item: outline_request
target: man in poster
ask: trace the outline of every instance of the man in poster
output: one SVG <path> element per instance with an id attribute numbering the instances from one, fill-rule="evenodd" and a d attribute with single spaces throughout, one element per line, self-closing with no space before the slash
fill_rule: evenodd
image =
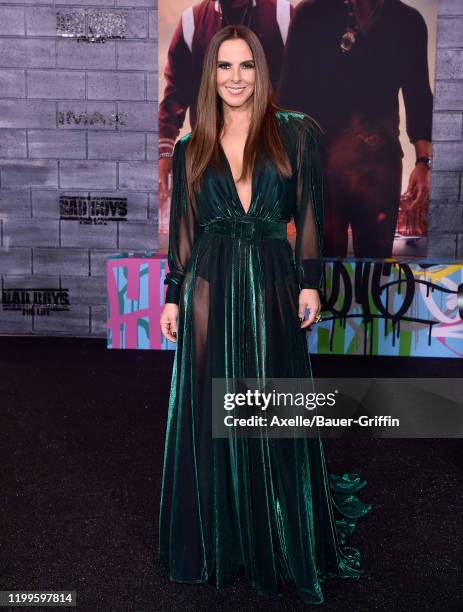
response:
<path id="1" fill-rule="evenodd" d="M 347 256 L 348 230 L 350 224 L 355 257 L 391 257 L 401 195 L 403 151 L 399 139 L 399 90 L 402 89 L 406 113 L 406 131 L 416 150 L 416 164 L 409 178 L 407 194 L 409 210 L 424 210 L 428 201 L 431 148 L 433 95 L 430 88 L 427 54 L 427 27 L 421 13 L 399 0 L 303 0 L 297 7 L 290 25 L 278 95 L 279 101 L 283 106 L 304 112 L 315 118 L 325 131 L 324 163 L 325 167 L 325 230 L 324 253 L 326 257 Z"/>

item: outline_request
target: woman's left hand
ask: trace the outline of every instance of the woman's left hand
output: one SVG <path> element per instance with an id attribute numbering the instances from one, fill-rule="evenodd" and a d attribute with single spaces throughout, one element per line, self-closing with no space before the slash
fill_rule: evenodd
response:
<path id="1" fill-rule="evenodd" d="M 319 314 L 321 309 L 321 305 L 319 293 L 317 289 L 301 289 L 299 296 L 299 319 L 301 322 L 301 329 L 309 327 L 312 325 Z M 304 320 L 307 307 L 309 310 L 309 317 L 305 320 Z"/>

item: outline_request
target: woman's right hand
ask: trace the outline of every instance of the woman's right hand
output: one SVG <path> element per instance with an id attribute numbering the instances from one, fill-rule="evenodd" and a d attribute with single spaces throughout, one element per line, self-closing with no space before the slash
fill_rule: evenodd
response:
<path id="1" fill-rule="evenodd" d="M 161 331 L 164 337 L 168 340 L 172 342 L 176 342 L 177 327 L 178 315 L 179 308 L 177 304 L 170 303 L 166 303 L 161 314 L 160 321 Z"/>

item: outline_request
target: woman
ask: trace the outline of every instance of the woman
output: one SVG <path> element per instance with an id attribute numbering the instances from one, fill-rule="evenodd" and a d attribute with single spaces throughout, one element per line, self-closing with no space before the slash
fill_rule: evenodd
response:
<path id="1" fill-rule="evenodd" d="M 353 494 L 366 483 L 349 474 L 331 479 L 338 492 L 331 493 L 320 439 L 213 438 L 211 431 L 211 378 L 311 378 L 305 331 L 317 320 L 320 307 L 322 212 L 322 192 L 318 153 L 319 128 L 308 115 L 280 110 L 274 103 L 263 49 L 255 33 L 243 26 L 227 26 L 214 35 L 205 54 L 195 129 L 177 142 L 174 152 L 166 301 L 160 322 L 164 336 L 177 344 L 173 370 L 165 448 L 160 510 L 158 556 L 167 563 L 171 581 L 202 583 L 214 577 L 218 590 L 243 571 L 260 594 L 280 596 L 282 583 L 292 582 L 305 603 L 322 603 L 321 581 L 329 574 L 355 578 L 362 572 L 358 550 L 343 546 L 344 537 L 355 528 L 356 519 L 369 510 Z M 286 226 L 293 214 L 297 232 L 294 257 L 286 235 Z M 333 504 L 346 515 L 335 522 Z"/>

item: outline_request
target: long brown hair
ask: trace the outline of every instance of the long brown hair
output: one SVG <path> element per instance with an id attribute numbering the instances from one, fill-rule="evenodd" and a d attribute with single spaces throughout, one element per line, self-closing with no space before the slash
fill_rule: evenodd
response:
<path id="1" fill-rule="evenodd" d="M 274 163 L 280 176 L 289 177 L 292 173 L 291 165 L 279 133 L 275 113 L 281 109 L 275 101 L 264 50 L 257 36 L 249 28 L 239 25 L 229 25 L 219 30 L 210 40 L 204 58 L 202 76 L 198 95 L 196 123 L 186 147 L 185 160 L 188 195 L 194 199 L 194 194 L 200 191 L 202 175 L 211 161 L 216 167 L 220 167 L 219 137 L 223 127 L 223 110 L 222 101 L 217 92 L 217 62 L 219 47 L 226 39 L 243 39 L 252 51 L 256 75 L 252 100 L 252 118 L 244 150 L 242 170 L 238 180 L 246 180 L 252 173 L 257 158 L 265 152 Z"/>

